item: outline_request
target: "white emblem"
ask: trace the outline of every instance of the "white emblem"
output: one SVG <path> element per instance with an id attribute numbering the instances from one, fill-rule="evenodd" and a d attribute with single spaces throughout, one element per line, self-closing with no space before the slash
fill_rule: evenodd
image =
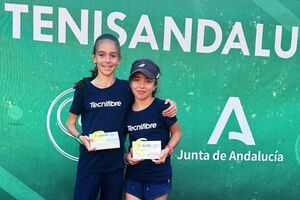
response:
<path id="1" fill-rule="evenodd" d="M 255 145 L 255 142 L 251 131 L 249 126 L 244 112 L 240 101 L 238 97 L 230 97 L 227 102 L 221 115 L 216 125 L 210 138 L 209 139 L 208 144 L 217 144 L 218 141 L 221 135 L 230 116 L 233 110 L 235 114 L 241 129 L 241 133 L 239 132 L 229 132 L 229 139 L 232 140 L 238 140 L 242 142 L 247 145 Z"/>
<path id="2" fill-rule="evenodd" d="M 65 150 L 71 151 L 72 148 L 74 155 L 78 150 L 78 143 L 65 127 L 63 122 L 62 124 L 62 122 L 61 116 L 66 116 L 69 114 L 69 110 L 68 110 L 66 105 L 72 102 L 73 99 L 74 89 L 72 88 L 69 89 L 64 91 L 57 96 L 52 102 L 48 110 L 46 123 L 47 127 L 48 136 L 49 136 L 51 142 L 57 150 L 60 153 L 64 156 L 71 160 L 78 161 L 78 157 L 73 155 L 72 155 Z M 81 125 L 81 121 L 79 117 L 78 124 L 80 127 Z M 67 119 L 63 119 L 64 122 Z M 66 139 L 62 140 L 62 138 Z"/>
<path id="3" fill-rule="evenodd" d="M 145 64 L 143 63 L 138 66 L 139 67 L 141 68 L 145 66 Z"/>

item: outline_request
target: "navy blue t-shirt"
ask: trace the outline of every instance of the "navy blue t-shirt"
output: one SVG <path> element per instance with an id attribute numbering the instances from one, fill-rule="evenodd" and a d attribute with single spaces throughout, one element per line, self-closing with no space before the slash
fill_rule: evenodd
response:
<path id="1" fill-rule="evenodd" d="M 124 150 L 124 141 L 125 139 L 124 134 L 126 114 L 133 101 L 133 96 L 130 89 L 128 81 L 116 79 L 113 85 L 107 88 L 101 89 L 94 86 L 93 84 L 86 80 L 84 88 L 75 90 L 73 102 L 70 109 L 70 112 L 77 115 L 81 115 L 81 120 L 83 135 L 88 135 L 96 131 L 112 132 L 117 131 L 119 135 L 120 143 L 120 148 L 114 149 L 100 150 L 93 152 L 88 152 L 84 145 L 80 145 L 80 153 L 78 165 L 78 170 L 82 173 L 99 173 L 112 171 L 124 167 L 124 162 L 123 158 Z"/>
<path id="2" fill-rule="evenodd" d="M 173 124 L 177 122 L 177 117 L 170 118 L 162 116 L 161 112 L 170 106 L 164 103 L 162 99 L 155 98 L 153 102 L 146 108 L 144 110 L 138 111 L 129 110 L 127 116 L 127 131 L 129 135 L 130 149 L 133 142 L 140 138 L 145 138 L 149 141 L 161 141 L 161 147 L 164 148 L 168 144 L 170 137 L 169 129 Z M 156 164 L 151 160 L 146 160 L 142 161 L 138 164 L 134 165 L 128 165 L 126 171 L 126 179 L 136 180 L 151 183 L 160 183 L 166 180 L 171 178 L 172 174 L 170 159 L 169 155 L 166 159 L 164 164 Z M 147 127 L 145 124 L 153 124 Z M 156 126 L 153 125 L 155 122 Z"/>

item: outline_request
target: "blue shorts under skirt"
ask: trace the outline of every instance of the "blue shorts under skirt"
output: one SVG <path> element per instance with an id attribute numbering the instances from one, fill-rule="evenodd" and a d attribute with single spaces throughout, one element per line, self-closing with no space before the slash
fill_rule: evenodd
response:
<path id="1" fill-rule="evenodd" d="M 171 179 L 166 180 L 165 183 L 161 183 L 157 184 L 147 183 L 134 180 L 130 180 L 128 178 L 125 182 L 125 184 L 124 188 L 125 192 L 130 194 L 140 199 L 148 200 L 152 200 L 159 197 L 169 193 L 172 189 L 172 183 Z"/>

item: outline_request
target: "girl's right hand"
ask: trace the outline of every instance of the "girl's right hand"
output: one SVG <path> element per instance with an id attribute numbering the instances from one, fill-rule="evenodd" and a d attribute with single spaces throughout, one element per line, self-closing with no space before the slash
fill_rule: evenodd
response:
<path id="1" fill-rule="evenodd" d="M 79 138 L 82 142 L 83 144 L 89 152 L 94 151 L 96 151 L 96 148 L 95 147 L 91 147 L 90 142 L 90 138 L 87 136 L 82 135 L 82 136 L 79 137 Z"/>
<path id="2" fill-rule="evenodd" d="M 126 161 L 130 164 L 128 165 L 135 165 L 142 161 L 141 159 L 133 159 L 132 156 L 132 148 L 130 148 L 130 153 L 129 151 L 125 157 Z"/>
<path id="3" fill-rule="evenodd" d="M 159 159 L 152 159 L 152 161 L 156 164 L 161 164 L 165 163 L 166 158 L 168 155 L 169 150 L 170 149 L 166 148 L 161 151 L 161 155 Z"/>

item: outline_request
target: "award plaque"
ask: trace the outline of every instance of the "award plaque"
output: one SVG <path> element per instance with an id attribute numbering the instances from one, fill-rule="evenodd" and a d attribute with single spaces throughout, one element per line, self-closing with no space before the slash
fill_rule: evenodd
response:
<path id="1" fill-rule="evenodd" d="M 161 155 L 161 141 L 148 141 L 144 138 L 141 138 L 137 140 L 132 142 L 132 148 L 133 159 L 159 159 Z"/>
<path id="2" fill-rule="evenodd" d="M 96 150 L 112 149 L 116 148 L 120 148 L 120 142 L 118 134 L 118 132 L 112 132 L 96 131 L 89 135 L 91 147 L 96 148 Z"/>

